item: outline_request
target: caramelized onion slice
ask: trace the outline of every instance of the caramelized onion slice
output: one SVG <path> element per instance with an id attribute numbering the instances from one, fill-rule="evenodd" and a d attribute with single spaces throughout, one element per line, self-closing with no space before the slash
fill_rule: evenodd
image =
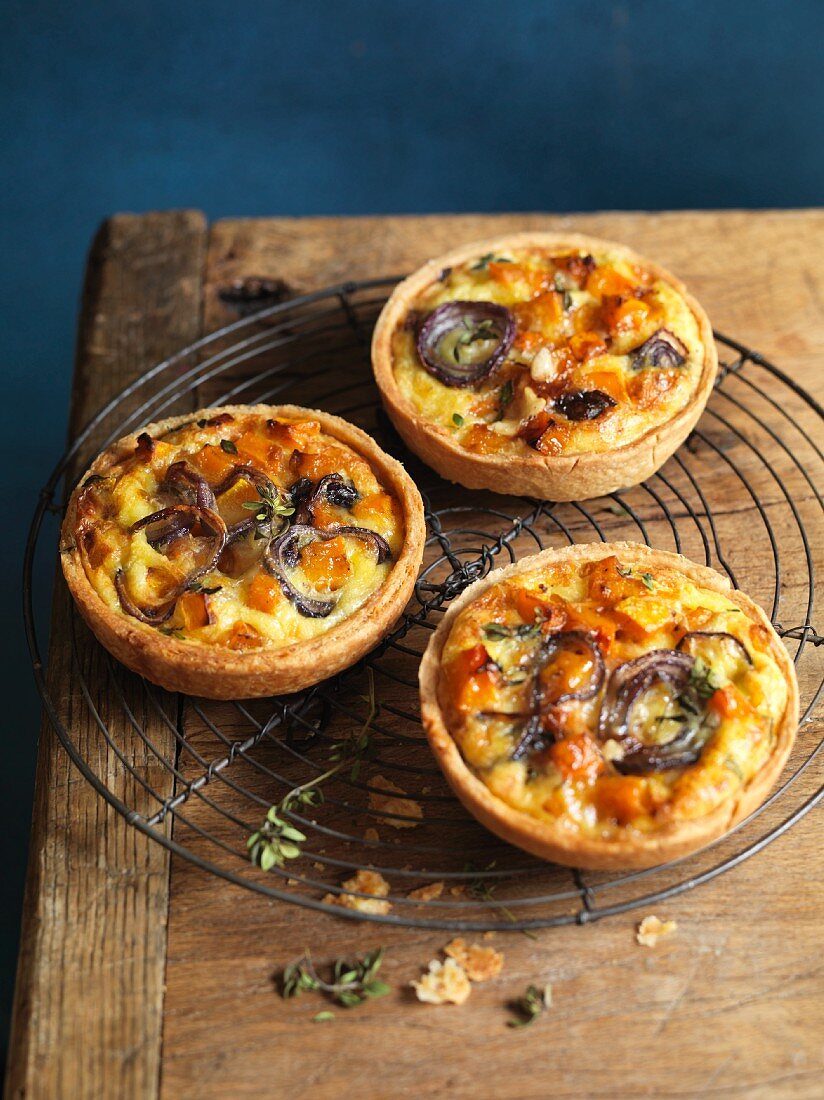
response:
<path id="1" fill-rule="evenodd" d="M 729 632 L 715 631 L 691 631 L 682 638 L 676 647 L 678 651 L 686 652 L 695 659 L 700 656 L 706 660 L 706 652 L 709 647 L 710 652 L 716 647 L 720 647 L 721 651 L 748 666 L 752 666 L 753 662 L 750 653 L 741 641 Z M 709 664 L 715 663 L 710 659 Z"/>
<path id="2" fill-rule="evenodd" d="M 600 649 L 593 636 L 580 631 L 562 631 L 547 636 L 542 642 L 537 653 L 535 677 L 533 683 L 533 708 L 538 711 L 572 700 L 586 700 L 594 697 L 602 687 L 605 677 L 605 665 Z"/>
<path id="3" fill-rule="evenodd" d="M 266 493 L 275 496 L 279 495 L 279 490 L 267 475 L 253 467 L 237 464 L 230 471 L 226 476 L 214 489 L 215 497 L 222 495 L 235 485 L 240 480 L 246 480 L 256 488 L 260 494 Z"/>
<path id="4" fill-rule="evenodd" d="M 200 523 L 212 533 L 212 543 L 209 556 L 200 566 L 195 567 L 180 585 L 177 595 L 181 594 L 190 584 L 215 568 L 226 543 L 227 537 L 227 527 L 221 516 L 214 510 L 190 504 L 179 504 L 162 509 L 143 518 L 132 525 L 129 530 L 133 533 L 152 527 L 157 524 L 163 524 L 160 531 L 147 532 L 147 541 L 162 544 L 162 540 L 168 539 L 170 524 L 179 523 L 183 520 L 187 523 L 186 534 L 191 534 L 196 524 Z"/>
<path id="5" fill-rule="evenodd" d="M 669 740 L 653 740 L 646 736 L 633 719 L 635 709 L 647 693 L 661 685 L 669 686 L 682 701 L 687 698 L 693 716 L 701 712 L 701 703 L 690 684 L 694 660 L 689 654 L 675 650 L 660 649 L 651 651 L 616 668 L 610 677 L 599 717 L 599 739 L 603 742 L 611 739 L 617 742 L 623 751 L 623 757 L 613 762 L 620 772 L 633 773 L 660 770 L 695 763 L 702 749 L 696 724 L 689 720 L 680 724 L 671 719 L 675 733 Z"/>
<path id="6" fill-rule="evenodd" d="M 682 342 L 668 330 L 662 327 L 637 348 L 630 352 L 631 364 L 632 368 L 636 370 L 647 368 L 664 368 L 673 369 L 681 367 L 687 361 L 688 351 Z"/>
<path id="7" fill-rule="evenodd" d="M 560 395 L 553 403 L 553 408 L 568 420 L 575 422 L 596 419 L 618 403 L 614 398 L 600 390 L 586 390 L 569 391 Z"/>
<path id="8" fill-rule="evenodd" d="M 194 503 L 200 508 L 216 511 L 215 495 L 205 479 L 197 473 L 184 461 L 179 461 L 169 465 L 161 486 L 175 491 L 188 503 Z"/>
<path id="9" fill-rule="evenodd" d="M 262 561 L 265 569 L 278 580 L 285 595 L 304 617 L 321 618 L 330 615 L 337 602 L 337 598 L 318 598 L 300 590 L 290 574 L 298 566 L 302 549 L 311 542 L 328 541 L 338 536 L 355 537 L 365 542 L 374 550 L 377 564 L 381 564 L 391 556 L 391 551 L 385 540 L 374 532 L 359 527 L 341 526 L 319 529 L 303 524 L 295 524 L 277 538 L 270 541 L 264 552 Z"/>
<path id="10" fill-rule="evenodd" d="M 425 368 L 443 383 L 452 387 L 471 387 L 484 379 L 502 362 L 509 350 L 515 337 L 515 324 L 511 312 L 501 305 L 487 301 L 449 301 L 435 308 L 426 318 L 418 330 L 416 344 L 419 355 Z"/>
<path id="11" fill-rule="evenodd" d="M 292 500 L 296 507 L 295 523 L 304 524 L 314 524 L 314 505 L 322 500 L 349 512 L 360 498 L 360 494 L 352 482 L 345 479 L 342 474 L 335 472 L 322 477 L 312 490 L 309 479 L 300 479 L 293 487 L 291 492 Z"/>
<path id="12" fill-rule="evenodd" d="M 170 618 L 176 605 L 177 596 L 166 603 L 156 608 L 150 608 L 142 607 L 133 601 L 127 590 L 123 570 L 118 568 L 114 576 L 114 583 L 121 606 L 125 612 L 142 622 L 154 626 L 160 626 Z"/>
<path id="13" fill-rule="evenodd" d="M 542 640 L 534 659 L 529 714 L 517 743 L 511 753 L 512 760 L 518 760 L 547 748 L 555 739 L 554 727 L 558 719 L 552 709 L 569 701 L 585 701 L 597 695 L 603 685 L 606 674 L 603 657 L 594 637 L 582 631 L 562 631 L 548 636 Z"/>

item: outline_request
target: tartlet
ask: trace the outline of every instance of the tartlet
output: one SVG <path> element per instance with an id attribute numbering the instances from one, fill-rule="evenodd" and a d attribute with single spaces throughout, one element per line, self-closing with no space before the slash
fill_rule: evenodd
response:
<path id="1" fill-rule="evenodd" d="M 794 740 L 798 718 L 798 691 L 793 663 L 761 608 L 717 573 L 679 555 L 629 543 L 582 545 L 544 551 L 491 573 L 470 586 L 450 608 L 429 643 L 420 668 L 422 719 L 432 749 L 454 793 L 480 822 L 507 841 L 548 860 L 588 869 L 633 869 L 657 865 L 700 848 L 725 833 L 760 804 L 779 775 Z"/>
<path id="2" fill-rule="evenodd" d="M 423 554 L 425 527 L 421 496 L 401 465 L 383 452 L 366 433 L 336 416 L 292 406 L 255 406 L 213 408 L 160 421 L 118 441 L 97 458 L 69 499 L 61 534 L 61 562 L 66 580 L 80 612 L 101 643 L 123 664 L 167 689 L 214 698 L 242 698 L 293 692 L 318 682 L 353 664 L 382 638 L 399 617 L 411 593 Z"/>
<path id="3" fill-rule="evenodd" d="M 709 397 L 717 371 L 717 355 L 708 316 L 677 277 L 619 244 L 579 235 L 523 233 L 464 246 L 425 264 L 396 287 L 377 321 L 372 344 L 373 369 L 387 412 L 409 448 L 444 477 L 467 486 L 560 501 L 590 498 L 638 483 L 658 469 L 693 429 Z"/>

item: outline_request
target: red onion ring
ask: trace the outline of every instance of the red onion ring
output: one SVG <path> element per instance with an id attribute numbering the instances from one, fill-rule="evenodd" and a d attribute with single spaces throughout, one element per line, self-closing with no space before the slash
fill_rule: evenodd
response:
<path id="1" fill-rule="evenodd" d="M 471 387 L 483 380 L 503 361 L 513 342 L 516 330 L 512 314 L 505 307 L 489 301 L 449 301 L 435 308 L 427 317 L 418 330 L 416 341 L 417 351 L 426 370 L 445 384 L 452 387 Z M 465 337 L 462 343 L 469 344 L 478 340 L 496 339 L 497 343 L 492 352 L 485 359 L 461 363 L 456 349 L 462 345 L 461 336 Z M 442 352 L 442 346 L 446 338 L 460 329 L 461 333 L 455 343 L 452 355 L 447 358 Z M 486 337 L 481 328 L 486 324 L 491 336 Z"/>

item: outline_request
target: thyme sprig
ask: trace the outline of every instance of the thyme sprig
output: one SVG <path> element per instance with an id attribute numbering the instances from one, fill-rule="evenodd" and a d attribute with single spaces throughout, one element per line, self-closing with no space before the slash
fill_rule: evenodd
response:
<path id="1" fill-rule="evenodd" d="M 378 707 L 375 693 L 374 674 L 372 668 L 367 668 L 367 694 L 359 697 L 368 705 L 367 716 L 363 724 L 357 732 L 353 732 L 346 738 L 334 744 L 330 752 L 330 762 L 339 762 L 341 766 L 351 761 L 350 779 L 353 783 L 358 779 L 363 762 L 373 756 L 375 747 L 373 743 L 370 731 L 378 712 Z"/>
<path id="2" fill-rule="evenodd" d="M 241 505 L 245 509 L 255 511 L 255 519 L 258 526 L 255 537 L 262 537 L 260 528 L 266 528 L 271 529 L 276 517 L 290 517 L 294 514 L 296 509 L 290 498 L 286 498 L 276 486 L 271 489 L 265 484 L 256 485 L 260 500 L 256 501 L 246 501 Z"/>
<path id="3" fill-rule="evenodd" d="M 484 637 L 490 640 L 517 639 L 524 639 L 537 636 L 540 632 L 540 626 L 536 624 L 519 624 L 511 626 L 495 622 L 491 622 L 484 625 L 483 629 Z"/>
<path id="4" fill-rule="evenodd" d="M 543 990 L 530 983 L 524 995 L 512 1003 L 511 1007 L 517 1015 L 508 1021 L 508 1026 L 512 1028 L 518 1028 L 531 1025 L 551 1004 L 551 988 L 548 984 Z"/>
<path id="5" fill-rule="evenodd" d="M 275 866 L 283 867 L 286 859 L 295 859 L 302 854 L 301 846 L 307 839 L 306 835 L 286 818 L 297 807 L 312 807 L 323 801 L 322 785 L 351 764 L 350 778 L 353 782 L 358 778 L 362 763 L 374 751 L 369 731 L 378 711 L 372 670 L 367 668 L 368 694 L 361 697 L 369 706 L 366 720 L 359 730 L 333 746 L 329 758 L 332 766 L 319 776 L 290 790 L 280 802 L 270 807 L 263 823 L 247 840 L 247 848 L 252 862 L 266 871 Z"/>
<path id="6" fill-rule="evenodd" d="M 351 959 L 339 958 L 333 963 L 330 982 L 319 976 L 308 950 L 297 960 L 285 968 L 282 977 L 282 997 L 287 998 L 299 996 L 302 992 L 319 991 L 326 994 L 335 1002 L 345 1008 L 354 1007 L 369 999 L 386 995 L 390 990 L 390 985 L 376 977 L 382 963 L 384 948 L 380 947 L 360 958 Z M 320 1012 L 316 1018 L 329 1019 L 331 1014 Z"/>
<path id="7" fill-rule="evenodd" d="M 318 785 L 339 769 L 335 768 L 312 782 L 294 788 L 277 804 L 270 807 L 260 828 L 248 837 L 247 846 L 252 862 L 266 872 L 275 866 L 283 867 L 286 860 L 296 858 L 302 854 L 301 844 L 308 838 L 285 817 L 297 806 L 312 806 L 323 800 L 323 795 Z"/>

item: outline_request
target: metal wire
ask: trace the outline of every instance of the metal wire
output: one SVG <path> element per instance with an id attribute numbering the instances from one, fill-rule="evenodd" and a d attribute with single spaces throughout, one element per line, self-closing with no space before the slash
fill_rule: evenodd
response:
<path id="1" fill-rule="evenodd" d="M 823 536 L 821 407 L 779 369 L 735 340 L 715 334 L 724 362 L 706 414 L 686 445 L 647 483 L 600 500 L 563 504 L 474 493 L 444 483 L 406 452 L 380 409 L 367 358 L 371 328 L 395 278 L 337 286 L 246 316 L 152 368 L 102 408 L 64 453 L 40 495 L 29 534 L 24 565 L 24 616 L 36 681 L 56 734 L 83 775 L 130 825 L 208 872 L 274 898 L 350 918 L 452 930 L 531 929 L 592 920 L 671 897 L 738 865 L 784 833 L 822 799 L 822 736 L 813 712 L 824 690 L 824 662 L 812 549 Z M 722 570 L 771 610 L 773 621 L 793 652 L 802 691 L 803 715 L 797 743 L 780 785 L 749 819 L 704 851 L 658 868 L 627 874 L 587 874 L 542 863 L 500 842 L 473 821 L 449 793 L 421 735 L 416 669 L 430 632 L 455 596 L 490 569 L 550 545 L 626 538 L 681 552 Z M 89 661 L 96 649 L 79 618 L 72 620 L 73 675 L 87 711 L 83 742 L 76 735 L 82 715 L 65 718 L 47 680 L 40 653 L 43 581 L 34 559 L 52 551 L 55 505 L 95 451 L 143 423 L 175 412 L 240 400 L 318 405 L 356 422 L 405 462 L 423 492 L 429 531 L 425 559 L 410 606 L 392 634 L 369 656 L 333 680 L 290 698 L 228 703 L 169 697 L 109 659 Z M 308 836 L 301 858 L 265 874 L 250 863 L 246 843 L 272 803 L 326 771 L 343 741 L 362 731 L 368 731 L 371 754 L 358 771 L 344 769 L 325 784 L 322 804 L 288 814 Z M 334 899 L 358 891 L 342 883 L 364 867 L 380 872 L 390 884 L 390 912 L 378 914 L 337 907 Z M 129 778 L 130 804 L 112 790 L 112 769 Z M 426 900 L 409 894 L 428 883 L 432 888 Z"/>

